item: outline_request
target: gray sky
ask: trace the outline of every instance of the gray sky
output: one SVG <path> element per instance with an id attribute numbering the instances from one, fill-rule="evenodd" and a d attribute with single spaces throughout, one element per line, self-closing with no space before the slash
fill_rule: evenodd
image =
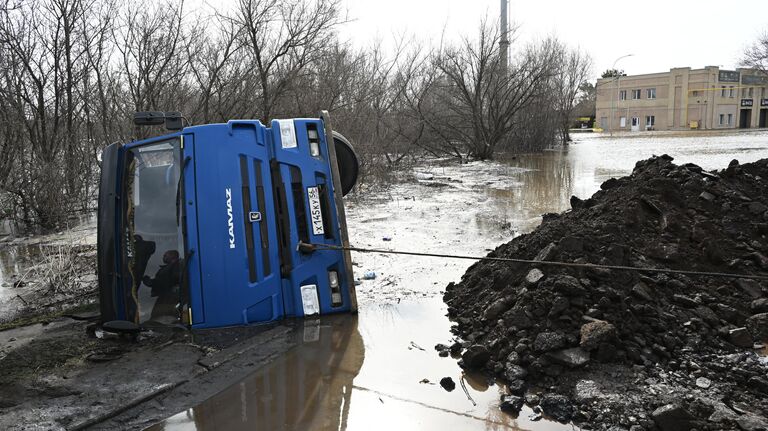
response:
<path id="1" fill-rule="evenodd" d="M 744 47 L 764 30 L 768 31 L 768 0 L 735 0 L 725 1 L 695 0 L 645 0 L 641 2 L 538 0 L 510 0 L 510 19 L 519 25 L 518 40 L 524 42 L 554 34 L 566 42 L 589 52 L 594 60 L 594 77 L 609 68 L 617 57 L 630 53 L 635 55 L 619 61 L 616 66 L 630 74 L 661 72 L 673 67 L 689 66 L 695 68 L 711 65 L 734 68 Z M 360 46 L 366 46 L 377 38 L 390 42 L 395 34 L 406 33 L 422 41 L 438 41 L 444 29 L 449 38 L 459 34 L 473 34 L 480 20 L 486 15 L 498 20 L 500 0 L 343 0 L 352 21 L 341 28 L 341 36 Z"/>

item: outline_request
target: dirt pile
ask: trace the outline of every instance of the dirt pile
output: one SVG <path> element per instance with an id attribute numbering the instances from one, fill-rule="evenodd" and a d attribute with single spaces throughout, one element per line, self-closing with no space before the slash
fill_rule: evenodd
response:
<path id="1" fill-rule="evenodd" d="M 463 366 L 479 368 L 507 382 L 510 394 L 502 400 L 502 408 L 517 405 L 517 396 L 560 421 L 572 420 L 590 428 L 623 427 L 617 429 L 762 429 L 768 426 L 768 361 L 756 353 L 754 344 L 768 340 L 768 283 L 754 280 L 535 265 L 485 261 L 472 265 L 458 284 L 449 284 L 444 297 L 456 333 L 463 341 Z M 678 166 L 666 155 L 638 162 L 631 176 L 606 181 L 589 200 L 571 199 L 572 212 L 545 215 L 541 227 L 497 248 L 488 256 L 585 263 L 763 275 L 768 274 L 768 159 L 744 165 L 734 161 L 724 171 L 708 172 L 693 164 Z"/>

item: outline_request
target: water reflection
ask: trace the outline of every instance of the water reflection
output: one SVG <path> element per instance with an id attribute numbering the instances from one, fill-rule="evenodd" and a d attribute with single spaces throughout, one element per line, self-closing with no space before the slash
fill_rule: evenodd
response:
<path id="1" fill-rule="evenodd" d="M 320 430 L 345 430 L 351 402 L 353 380 L 361 369 L 365 355 L 363 341 L 357 326 L 357 317 L 344 315 L 320 320 L 307 320 L 300 330 L 301 344 L 242 381 L 193 408 L 173 416 L 149 430 Z"/>
<path id="2" fill-rule="evenodd" d="M 517 232 L 528 232 L 539 224 L 541 214 L 549 212 L 560 212 L 570 208 L 570 197 L 574 195 L 585 200 L 598 190 L 601 183 L 610 178 L 629 175 L 637 162 L 655 155 L 668 154 L 675 158 L 675 164 L 694 163 L 708 170 L 725 168 L 732 159 L 738 159 L 742 164 L 768 157 L 768 131 L 746 133 L 683 133 L 652 135 L 632 135 L 611 137 L 594 134 L 575 135 L 574 143 L 563 148 L 536 154 L 526 154 L 498 162 L 503 166 L 496 168 L 500 178 L 506 177 L 512 180 L 498 182 L 506 187 L 492 184 L 482 188 L 489 198 L 485 203 L 491 210 L 490 214 L 479 212 L 477 223 L 480 230 L 492 228 L 488 220 L 494 217 L 512 225 Z"/>
<path id="3" fill-rule="evenodd" d="M 565 150 L 555 150 L 537 154 L 523 155 L 512 160 L 502 161 L 502 163 L 513 168 L 510 173 L 516 180 L 511 187 L 506 189 L 494 188 L 489 188 L 486 192 L 494 201 L 507 203 L 504 209 L 506 216 L 517 229 L 527 231 L 539 223 L 541 214 L 549 212 L 559 212 L 569 208 L 569 200 L 572 193 L 576 174 Z"/>

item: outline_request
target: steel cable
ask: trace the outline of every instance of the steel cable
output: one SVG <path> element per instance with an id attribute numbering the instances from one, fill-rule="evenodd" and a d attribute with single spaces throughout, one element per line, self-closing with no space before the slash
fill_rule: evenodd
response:
<path id="1" fill-rule="evenodd" d="M 490 261 L 536 265 L 554 266 L 587 269 L 602 269 L 643 272 L 673 274 L 683 275 L 757 280 L 768 281 L 768 276 L 758 275 L 701 271 L 681 270 L 662 268 L 645 268 L 617 265 L 607 265 L 587 263 L 577 263 L 528 259 L 489 257 L 436 253 L 414 252 L 356 247 L 346 247 L 330 244 L 300 243 L 296 246 L 298 251 L 311 252 L 315 250 L 329 250 L 342 251 L 346 250 L 354 252 L 391 254 L 430 257 L 460 259 L 480 261 Z"/>

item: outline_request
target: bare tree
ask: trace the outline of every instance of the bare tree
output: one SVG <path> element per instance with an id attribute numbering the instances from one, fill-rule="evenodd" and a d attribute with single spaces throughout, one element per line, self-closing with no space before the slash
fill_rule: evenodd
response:
<path id="1" fill-rule="evenodd" d="M 452 153 L 457 154 L 456 142 L 464 143 L 468 157 L 480 159 L 492 158 L 496 150 L 509 139 L 510 133 L 518 124 L 518 113 L 538 96 L 553 73 L 550 66 L 554 59 L 555 50 L 550 48 L 538 51 L 529 50 L 512 60 L 508 70 L 500 67 L 498 51 L 499 31 L 484 21 L 480 25 L 478 39 L 463 38 L 459 46 L 449 46 L 436 53 L 433 60 L 439 76 L 432 85 L 436 101 L 431 112 L 426 114 L 424 118 L 431 130 L 437 134 Z"/>
<path id="2" fill-rule="evenodd" d="M 145 4 L 132 4 L 123 10 L 122 25 L 116 27 L 113 33 L 113 42 L 120 56 L 120 75 L 127 88 L 130 105 L 126 105 L 123 116 L 128 119 L 133 111 L 158 110 L 180 110 L 180 102 L 188 99 L 184 79 L 190 68 L 187 45 L 191 42 L 189 26 L 184 24 L 183 15 L 183 3 L 173 3 L 169 1 L 149 7 Z"/>
<path id="3" fill-rule="evenodd" d="M 578 49 L 571 49 L 557 42 L 554 43 L 559 46 L 556 48 L 560 57 L 557 62 L 557 66 L 555 78 L 555 97 L 556 109 L 559 115 L 559 127 L 563 143 L 567 143 L 571 141 L 569 130 L 572 119 L 576 98 L 583 83 L 587 81 L 592 69 L 592 61 L 590 57 Z"/>
<path id="4" fill-rule="evenodd" d="M 88 158 L 82 158 L 80 137 L 81 124 L 79 117 L 83 104 L 77 92 L 89 67 L 82 54 L 85 41 L 79 27 L 88 5 L 79 0 L 40 0 L 21 3 L 17 9 L 0 11 L 0 42 L 12 65 L 9 76 L 6 99 L 10 102 L 5 108 L 17 111 L 13 116 L 21 127 L 26 146 L 16 154 L 18 166 L 12 174 L 13 182 L 8 184 L 10 192 L 23 201 L 25 217 L 34 216 L 41 225 L 53 226 L 60 222 L 61 214 L 70 211 L 81 202 L 84 183 L 88 181 Z"/>
<path id="5" fill-rule="evenodd" d="M 273 117 L 275 107 L 288 90 L 291 84 L 305 69 L 308 64 L 322 57 L 325 49 L 331 42 L 332 31 L 340 22 L 338 0 L 239 0 L 230 19 L 239 27 L 244 46 L 248 53 L 248 60 L 253 63 L 257 82 L 260 90 L 258 107 L 248 113 L 266 123 Z"/>
<path id="6" fill-rule="evenodd" d="M 240 95 L 237 90 L 239 79 L 244 75 L 248 75 L 252 68 L 241 63 L 237 64 L 233 60 L 240 51 L 241 45 L 238 41 L 241 29 L 234 25 L 232 21 L 219 16 L 206 19 L 214 22 L 207 34 L 202 32 L 193 38 L 193 42 L 186 45 L 188 59 L 195 64 L 190 69 L 198 93 L 199 103 L 193 107 L 193 111 L 187 113 L 188 117 L 206 123 L 225 120 L 235 115 L 237 103 L 237 99 Z"/>
<path id="7" fill-rule="evenodd" d="M 747 67 L 756 69 L 768 74 L 768 31 L 764 31 L 758 38 L 757 40 L 745 49 L 741 60 L 741 64 L 746 67 Z"/>
<path id="8" fill-rule="evenodd" d="M 0 215 L 10 215 L 31 225 L 53 228 L 64 223 L 61 214 L 92 208 L 98 176 L 97 149 L 107 144 L 148 135 L 151 131 L 134 129 L 130 120 L 135 110 L 180 110 L 193 120 L 205 123 L 238 118 L 260 118 L 265 124 L 274 117 L 313 116 L 320 109 L 332 110 L 339 129 L 354 141 L 366 171 L 386 172 L 425 154 L 486 159 L 501 151 L 536 151 L 552 144 L 567 126 L 577 90 L 588 66 L 588 57 L 577 51 L 569 51 L 552 38 L 530 46 L 514 45 L 507 70 L 500 66 L 498 29 L 481 22 L 478 36 L 445 46 L 418 45 L 406 37 L 395 38 L 394 50 L 385 50 L 380 43 L 358 49 L 336 37 L 336 29 L 343 21 L 338 0 L 238 0 L 231 13 L 208 16 L 187 15 L 182 0 L 164 0 L 161 4 L 119 5 L 116 0 L 0 0 Z"/>

